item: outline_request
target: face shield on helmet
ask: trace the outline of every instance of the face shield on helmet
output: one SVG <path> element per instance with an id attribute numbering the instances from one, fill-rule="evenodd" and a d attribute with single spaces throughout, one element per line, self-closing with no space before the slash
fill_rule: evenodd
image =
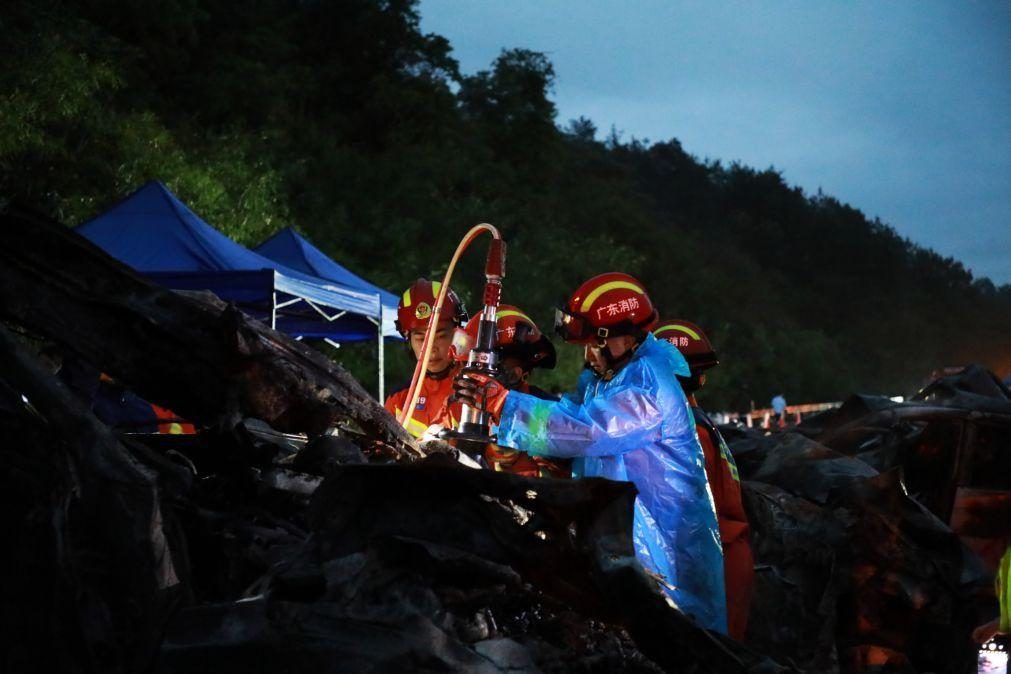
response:
<path id="1" fill-rule="evenodd" d="M 555 310 L 554 333 L 567 342 L 576 343 L 584 343 L 592 341 L 598 336 L 593 326 L 581 316 L 570 313 L 560 306 Z"/>
<path id="2" fill-rule="evenodd" d="M 657 313 L 642 284 L 627 274 L 612 272 L 596 276 L 582 284 L 555 314 L 555 332 L 568 342 L 583 344 L 595 342 L 601 344 L 609 337 L 627 335 L 639 337 L 649 330 L 657 319 Z"/>

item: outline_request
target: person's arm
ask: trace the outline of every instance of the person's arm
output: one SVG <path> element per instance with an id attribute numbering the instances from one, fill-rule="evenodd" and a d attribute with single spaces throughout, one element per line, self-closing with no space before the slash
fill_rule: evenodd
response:
<path id="1" fill-rule="evenodd" d="M 520 449 L 534 455 L 565 458 L 622 454 L 658 439 L 664 415 L 654 396 L 639 386 L 609 386 L 604 394 L 587 397 L 580 405 L 568 397 L 558 401 L 549 401 L 512 391 L 506 399 L 502 409 L 498 435 L 499 444 Z"/>

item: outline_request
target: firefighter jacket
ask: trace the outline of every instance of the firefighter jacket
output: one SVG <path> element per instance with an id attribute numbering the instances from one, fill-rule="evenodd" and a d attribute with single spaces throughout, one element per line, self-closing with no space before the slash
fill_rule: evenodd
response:
<path id="1" fill-rule="evenodd" d="M 687 397 L 695 420 L 697 434 L 704 453 L 706 473 L 713 496 L 724 556 L 724 576 L 727 600 L 728 635 L 738 640 L 744 640 L 754 578 L 754 561 L 749 536 L 749 526 L 744 509 L 739 475 L 735 461 L 724 439 L 714 424 L 698 405 L 692 394 Z"/>
<path id="2" fill-rule="evenodd" d="M 448 400 L 453 393 L 453 380 L 459 369 L 460 365 L 453 365 L 444 373 L 434 377 L 426 372 L 415 408 L 408 422 L 407 430 L 414 438 L 420 438 L 428 427 L 437 423 L 447 427 L 455 427 L 458 413 L 456 409 L 459 405 L 449 405 Z M 384 407 L 397 418 L 406 404 L 410 386 L 408 382 L 405 386 L 387 397 Z"/>
<path id="3" fill-rule="evenodd" d="M 706 480 L 703 456 L 688 403 L 675 375 L 688 376 L 688 365 L 674 346 L 648 335 L 623 368 L 608 382 L 585 369 L 576 391 L 555 402 L 511 391 L 503 405 L 498 432 L 499 443 L 538 455 L 574 459 L 573 476 L 598 477 L 633 482 L 637 488 L 632 532 L 636 555 L 644 567 L 665 579 L 664 590 L 680 610 L 695 617 L 702 626 L 726 633 L 726 606 L 721 545 L 712 497 Z"/>

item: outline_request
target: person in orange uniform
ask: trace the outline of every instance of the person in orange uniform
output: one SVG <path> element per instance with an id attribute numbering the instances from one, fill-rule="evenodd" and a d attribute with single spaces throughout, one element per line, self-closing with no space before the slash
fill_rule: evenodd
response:
<path id="1" fill-rule="evenodd" d="M 440 320 L 435 331 L 429 360 L 418 399 L 407 425 L 408 433 L 419 439 L 432 424 L 454 425 L 455 419 L 448 400 L 453 393 L 453 379 L 460 366 L 453 358 L 453 341 L 456 328 L 462 326 L 467 320 L 466 309 L 455 292 L 449 289 L 440 314 Z M 396 327 L 408 344 L 416 359 L 421 357 L 425 336 L 442 283 L 419 279 L 402 294 L 398 307 Z M 409 381 L 385 399 L 385 408 L 397 418 L 408 401 L 410 383 Z"/>
<path id="2" fill-rule="evenodd" d="M 553 344 L 539 329 L 530 317 L 515 306 L 503 304 L 498 309 L 496 320 L 496 351 L 498 355 L 498 379 L 506 388 L 549 400 L 557 400 L 558 396 L 553 395 L 529 383 L 528 379 L 534 368 L 553 369 L 558 358 Z M 571 461 L 541 457 L 533 457 L 524 452 L 490 443 L 484 453 L 485 462 L 492 470 L 534 477 L 550 477 L 571 478 Z M 465 329 L 472 344 L 476 342 L 481 315 L 475 315 Z"/>
<path id="3" fill-rule="evenodd" d="M 736 465 L 726 443 L 714 424 L 700 407 L 694 393 L 703 386 L 706 378 L 705 371 L 719 364 L 717 356 L 707 336 L 697 325 L 683 320 L 669 320 L 659 323 L 653 332 L 654 336 L 669 342 L 681 351 L 689 365 L 690 377 L 678 377 L 686 394 L 695 419 L 697 434 L 704 453 L 706 473 L 713 495 L 724 555 L 724 570 L 727 604 L 728 634 L 738 640 L 743 640 L 746 629 L 754 577 L 754 561 L 749 538 L 749 527 L 742 501 L 740 481 Z"/>

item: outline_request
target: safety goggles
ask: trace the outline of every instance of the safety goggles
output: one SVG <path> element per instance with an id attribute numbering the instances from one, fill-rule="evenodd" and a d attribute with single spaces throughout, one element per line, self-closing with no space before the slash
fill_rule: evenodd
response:
<path id="1" fill-rule="evenodd" d="M 567 342 L 586 343 L 586 342 L 607 339 L 609 332 L 608 328 L 596 328 L 581 316 L 574 315 L 561 308 L 556 308 L 555 315 L 554 330 L 557 335 Z"/>

